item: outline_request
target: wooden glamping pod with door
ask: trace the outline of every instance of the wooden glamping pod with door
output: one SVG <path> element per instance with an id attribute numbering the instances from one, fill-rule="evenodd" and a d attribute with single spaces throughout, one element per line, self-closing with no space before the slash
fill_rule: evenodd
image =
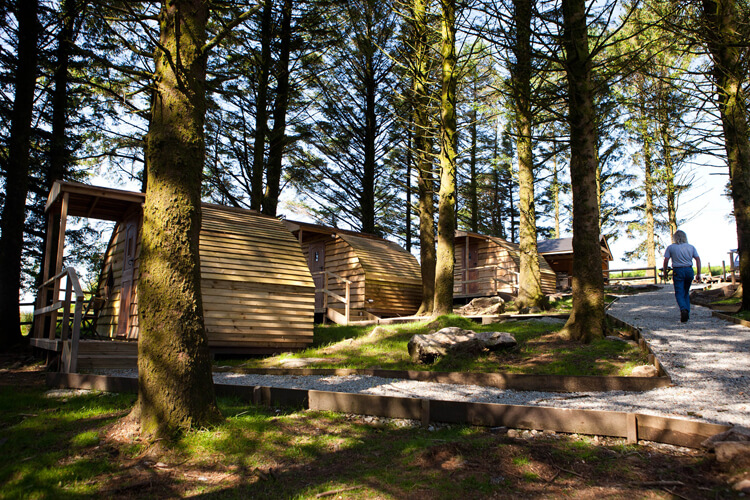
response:
<path id="1" fill-rule="evenodd" d="M 572 236 L 567 238 L 549 239 L 538 242 L 538 253 L 545 258 L 551 268 L 555 271 L 557 278 L 558 288 L 565 288 L 571 286 L 570 280 L 573 273 L 573 255 Z M 609 262 L 613 260 L 612 253 L 605 236 L 601 236 L 600 240 L 602 260 L 602 268 L 606 272 L 609 268 Z"/>
<path id="2" fill-rule="evenodd" d="M 201 286 L 205 325 L 210 349 L 214 353 L 265 353 L 299 349 L 312 344 L 315 288 L 307 263 L 297 241 L 280 220 L 248 210 L 203 204 L 200 243 Z M 105 254 L 96 298 L 95 335 L 98 339 L 126 341 L 119 343 L 111 342 L 97 349 L 101 352 L 116 349 L 115 345 L 129 343 L 134 349 L 139 334 L 137 297 L 143 194 L 58 181 L 52 189 L 47 207 L 48 213 L 61 213 L 61 220 L 68 215 L 115 221 L 115 226 Z M 80 352 L 87 348 L 81 343 Z"/>
<path id="3" fill-rule="evenodd" d="M 421 270 L 416 258 L 397 244 L 376 236 L 296 221 L 284 221 L 289 229 L 297 238 L 304 253 L 317 288 L 315 310 L 336 323 L 346 323 L 350 321 L 377 319 L 381 317 L 414 315 L 421 304 Z"/>
<path id="4" fill-rule="evenodd" d="M 520 250 L 518 245 L 507 241 L 501 238 L 464 231 L 457 231 L 455 241 L 454 298 L 470 298 L 499 295 L 518 295 L 518 274 L 520 270 Z M 550 294 L 555 292 L 555 274 L 543 257 L 539 256 L 542 293 Z"/>

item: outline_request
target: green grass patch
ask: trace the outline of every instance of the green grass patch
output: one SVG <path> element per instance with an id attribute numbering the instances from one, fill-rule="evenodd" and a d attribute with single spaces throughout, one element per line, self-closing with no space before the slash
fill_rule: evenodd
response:
<path id="1" fill-rule="evenodd" d="M 519 440 L 475 426 L 438 426 L 434 432 L 420 427 L 417 422 L 388 420 L 373 424 L 360 417 L 327 412 L 290 410 L 251 405 L 236 398 L 219 398 L 219 406 L 226 419 L 213 428 L 188 431 L 172 442 L 146 443 L 125 435 L 112 442 L 106 431 L 131 409 L 133 396 L 92 393 L 54 398 L 45 396 L 44 388 L 0 387 L 0 453 L 0 495 L 3 499 L 52 498 L 177 498 L 205 495 L 211 498 L 308 499 L 321 497 L 362 499 L 377 498 L 439 498 L 536 497 L 541 482 L 550 498 L 574 496 L 589 487 L 599 488 L 637 481 L 674 480 L 726 497 L 728 483 L 716 469 L 716 462 L 689 455 L 679 457 L 634 445 L 615 444 L 607 446 L 560 435 L 552 439 Z M 631 484 L 617 493 L 645 497 L 648 490 L 634 490 Z M 566 480 L 550 481 L 560 473 Z"/>
<path id="2" fill-rule="evenodd" d="M 3 498 L 58 498 L 90 495 L 98 489 L 92 480 L 101 474 L 111 471 L 111 465 L 105 460 L 101 460 L 89 454 L 89 450 L 99 445 L 101 430 L 129 410 L 133 398 L 129 395 L 94 393 L 60 399 L 45 397 L 43 388 L 25 389 L 21 391 L 14 387 L 0 386 L 0 451 L 5 459 L 0 462 L 0 489 Z"/>
<path id="3" fill-rule="evenodd" d="M 241 363 L 243 367 L 256 368 L 284 367 L 286 360 L 297 358 L 315 359 L 305 364 L 311 368 L 418 370 L 426 371 L 539 374 L 552 375 L 626 375 L 636 366 L 647 363 L 647 359 L 637 346 L 605 339 L 586 344 L 562 340 L 556 333 L 563 325 L 534 320 L 512 321 L 484 326 L 458 315 L 440 316 L 437 320 L 386 326 L 316 326 L 314 346 L 299 352 L 246 360 Z M 429 365 L 413 362 L 408 353 L 407 344 L 413 335 L 426 333 L 450 326 L 477 331 L 504 331 L 513 334 L 520 345 L 511 351 L 485 352 L 475 356 L 444 356 Z M 237 360 L 221 364 L 234 365 L 241 364 Z"/>

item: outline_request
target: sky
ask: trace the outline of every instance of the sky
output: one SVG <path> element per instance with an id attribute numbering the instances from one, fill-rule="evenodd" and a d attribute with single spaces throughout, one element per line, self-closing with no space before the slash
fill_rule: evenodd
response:
<path id="1" fill-rule="evenodd" d="M 734 220 L 730 216 L 732 209 L 731 200 L 724 195 L 725 188 L 729 175 L 724 175 L 726 168 L 714 168 L 706 167 L 695 170 L 696 177 L 691 189 L 683 194 L 677 213 L 679 219 L 688 219 L 678 227 L 687 233 L 688 242 L 695 246 L 701 258 L 703 267 L 709 264 L 713 266 L 721 265 L 722 260 L 729 266 L 729 250 L 737 249 L 737 235 Z M 610 269 L 623 269 L 646 266 L 645 260 L 638 262 L 627 262 L 622 260 L 624 253 L 634 248 L 636 242 L 623 237 L 610 244 L 615 261 L 610 262 Z M 661 267 L 663 259 L 663 250 L 657 254 L 657 267 Z"/>

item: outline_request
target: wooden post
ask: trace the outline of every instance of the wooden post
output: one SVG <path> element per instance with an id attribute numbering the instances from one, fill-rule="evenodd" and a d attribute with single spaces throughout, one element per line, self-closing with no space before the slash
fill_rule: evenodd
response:
<path id="1" fill-rule="evenodd" d="M 637 444 L 638 440 L 637 424 L 637 416 L 632 413 L 628 413 L 626 422 L 627 428 L 626 432 L 627 434 L 626 442 L 629 444 Z"/>
<path id="2" fill-rule="evenodd" d="M 421 402 L 420 414 L 421 420 L 421 428 L 428 428 L 430 421 L 430 399 L 422 399 Z"/>
<path id="3" fill-rule="evenodd" d="M 83 295 L 81 295 L 76 297 L 73 329 L 71 341 L 70 354 L 70 359 L 68 363 L 70 373 L 77 373 L 77 360 L 80 336 L 80 331 L 82 319 L 83 305 Z"/>
<path id="4" fill-rule="evenodd" d="M 735 270 L 734 259 L 734 253 L 735 252 L 731 251 L 729 252 L 730 260 L 731 280 L 732 285 L 736 284 Z"/>
<path id="5" fill-rule="evenodd" d="M 61 273 L 63 260 L 65 241 L 65 235 L 69 202 L 69 192 L 64 192 L 61 207 L 59 232 L 57 244 L 56 262 L 53 275 L 56 276 Z M 49 338 L 54 340 L 56 331 L 57 312 L 55 311 L 49 314 L 50 319 L 49 330 Z M 53 285 L 53 289 L 52 302 L 58 301 L 60 289 L 60 281 L 58 278 Z"/>
<path id="6" fill-rule="evenodd" d="M 63 311 L 63 315 L 61 333 L 61 340 L 64 341 L 68 339 L 70 328 L 69 329 L 70 315 L 70 308 L 73 290 L 71 278 L 69 274 L 66 278 L 66 283 L 65 298 L 63 304 L 64 309 Z"/>
<path id="7" fill-rule="evenodd" d="M 328 295 L 328 273 L 327 271 L 323 271 L 324 275 L 323 306 L 324 309 L 327 309 Z"/>
<path id="8" fill-rule="evenodd" d="M 345 324 L 348 325 L 350 320 L 350 282 L 347 280 L 345 283 Z"/>
<path id="9" fill-rule="evenodd" d="M 654 284 L 657 284 L 658 282 L 658 274 L 656 266 L 653 267 L 653 272 Z"/>
<path id="10" fill-rule="evenodd" d="M 722 260 L 722 281 L 726 282 L 726 266 L 725 261 Z"/>
<path id="11" fill-rule="evenodd" d="M 465 238 L 464 259 L 463 258 L 464 263 L 463 268 L 464 269 L 463 276 L 464 283 L 463 284 L 462 291 L 464 294 L 468 294 L 468 290 L 469 286 L 467 282 L 469 276 L 468 272 L 469 268 L 469 238 L 468 233 Z"/>
<path id="12" fill-rule="evenodd" d="M 42 270 L 42 283 L 46 283 L 50 276 L 50 270 L 51 268 L 49 260 L 51 257 L 53 245 L 52 238 L 54 230 L 54 222 L 53 215 L 51 212 L 47 218 L 47 236 L 44 260 L 43 258 L 44 266 Z M 49 285 L 43 285 L 38 291 L 36 303 L 36 308 L 40 309 L 48 305 Z M 34 317 L 34 329 L 33 336 L 36 338 L 42 338 L 46 315 L 42 315 L 38 318 Z"/>

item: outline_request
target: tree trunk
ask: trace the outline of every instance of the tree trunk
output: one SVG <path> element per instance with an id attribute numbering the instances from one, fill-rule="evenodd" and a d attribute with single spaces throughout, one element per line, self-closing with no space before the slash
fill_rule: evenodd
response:
<path id="1" fill-rule="evenodd" d="M 554 236 L 556 239 L 560 238 L 561 233 L 560 226 L 560 188 L 559 173 L 556 153 L 553 157 L 553 176 L 552 185 L 554 209 Z"/>
<path id="2" fill-rule="evenodd" d="M 441 0 L 442 12 L 442 36 L 441 47 L 442 65 L 441 88 L 441 143 L 440 162 L 441 172 L 438 208 L 438 240 L 436 262 L 435 295 L 434 315 L 452 314 L 453 306 L 453 298 L 456 216 L 455 218 L 456 196 L 455 190 L 456 172 L 456 147 L 457 143 L 456 126 L 456 65 L 457 61 L 455 45 L 456 28 L 455 23 L 455 0 Z"/>
<path id="3" fill-rule="evenodd" d="M 516 29 L 514 51 L 516 62 L 511 68 L 511 84 L 513 91 L 515 110 L 516 139 L 519 162 L 519 210 L 520 214 L 519 229 L 520 253 L 519 285 L 517 303 L 519 309 L 538 306 L 542 303 L 544 296 L 541 287 L 541 277 L 537 247 L 534 183 L 531 102 L 531 72 L 532 68 L 531 41 L 531 21 L 533 2 L 526 0 L 514 0 L 514 17 Z"/>
<path id="4" fill-rule="evenodd" d="M 200 288 L 199 235 L 201 223 L 200 199 L 201 177 L 205 153 L 204 135 L 206 55 L 202 50 L 206 40 L 207 3 L 201 0 L 164 0 L 160 15 L 160 46 L 155 53 L 156 94 L 154 98 L 146 152 L 148 182 L 144 207 L 138 303 L 139 317 L 139 398 L 134 411 L 140 422 L 142 433 L 147 436 L 170 436 L 175 430 L 200 427 L 217 421 L 220 416 L 215 400 Z"/>
<path id="5" fill-rule="evenodd" d="M 69 80 L 69 64 L 70 56 L 74 47 L 74 27 L 76 19 L 83 7 L 75 0 L 64 0 L 60 7 L 60 15 L 62 22 L 58 36 L 56 54 L 56 63 L 53 76 L 54 87 L 51 100 L 52 108 L 51 132 L 48 159 L 48 168 L 45 173 L 44 188 L 48 192 L 56 180 L 63 180 L 67 177 L 70 170 L 71 160 L 67 145 L 68 84 Z M 59 236 L 60 224 L 60 217 L 47 215 L 47 223 L 52 223 L 52 230 L 49 234 L 45 231 L 39 245 L 42 262 L 36 284 L 40 285 L 44 276 L 53 276 L 55 272 L 57 245 L 52 245 L 50 255 L 46 251 L 48 238 L 56 242 Z M 52 301 L 53 291 L 48 289 L 48 293 L 43 303 L 49 305 Z"/>
<path id="6" fill-rule="evenodd" d="M 263 200 L 263 181 L 266 137 L 268 125 L 267 121 L 268 115 L 267 110 L 268 84 L 270 71 L 272 62 L 271 58 L 272 24 L 273 0 L 266 0 L 261 16 L 261 47 L 257 88 L 255 130 L 253 153 L 253 162 L 251 170 L 251 200 L 250 209 L 261 211 Z"/>
<path id="7" fill-rule="evenodd" d="M 714 75 L 729 167 L 732 197 L 737 228 L 738 248 L 740 259 L 740 273 L 743 290 L 750 290 L 750 131 L 748 127 L 748 111 L 745 87 L 747 80 L 747 70 L 743 63 L 746 59 L 747 49 L 740 39 L 740 30 L 736 0 L 703 0 L 703 15 L 707 24 L 706 29 L 708 45 L 714 64 Z M 750 293 L 743 293 L 742 310 L 750 310 Z"/>
<path id="8" fill-rule="evenodd" d="M 368 32 L 366 36 L 367 44 L 364 48 L 365 64 L 363 79 L 364 88 L 365 108 L 364 152 L 362 178 L 362 189 L 360 201 L 360 220 L 363 232 L 372 234 L 376 233 L 375 222 L 375 185 L 376 161 L 376 148 L 377 134 L 376 125 L 377 121 L 376 110 L 376 99 L 378 83 L 375 78 L 375 70 L 373 66 L 374 58 L 374 51 L 379 50 L 372 43 L 373 35 L 371 31 L 372 18 L 369 13 L 366 21 Z"/>
<path id="9" fill-rule="evenodd" d="M 658 137 L 661 144 L 663 161 L 663 173 L 665 180 L 665 192 L 667 207 L 668 222 L 671 236 L 677 231 L 678 227 L 677 218 L 678 190 L 675 184 L 675 173 L 672 161 L 671 149 L 669 133 L 669 119 L 666 107 L 667 106 L 664 85 L 660 80 L 657 85 L 658 92 L 657 103 L 658 101 L 657 111 L 659 115 L 658 124 Z"/>
<path id="10" fill-rule="evenodd" d="M 470 215 L 469 222 L 469 230 L 473 232 L 478 232 L 478 220 L 479 214 L 477 186 L 477 137 L 478 133 L 477 128 L 477 111 L 475 106 L 472 106 L 469 112 L 469 134 L 470 138 L 469 179 L 469 190 L 468 194 L 469 202 L 469 211 Z M 474 95 L 476 98 L 476 82 L 474 82 Z"/>
<path id="11" fill-rule="evenodd" d="M 596 176 L 597 171 L 596 156 L 596 134 L 591 75 L 591 62 L 588 43 L 585 0 L 562 0 L 562 7 L 564 24 L 563 43 L 566 55 L 565 63 L 568 85 L 568 118 L 570 129 L 571 161 L 570 165 L 573 202 L 573 307 L 568 321 L 561 332 L 567 338 L 587 342 L 604 336 L 604 310 L 603 279 L 599 229 L 599 213 L 597 201 Z"/>
<path id="12" fill-rule="evenodd" d="M 435 289 L 435 268 L 436 262 L 434 216 L 434 186 L 432 160 L 431 156 L 432 144 L 430 137 L 429 100 L 428 82 L 429 72 L 429 47 L 428 38 L 429 28 L 426 18 L 428 0 L 414 0 L 412 5 L 414 34 L 414 107 L 413 111 L 414 141 L 418 179 L 418 201 L 421 275 L 422 279 L 422 302 L 418 310 L 417 315 L 429 315 L 433 312 Z"/>
<path id="13" fill-rule="evenodd" d="M 20 328 L 20 311 L 21 261 L 23 246 L 24 225 L 26 214 L 26 203 L 29 181 L 30 147 L 34 97 L 36 82 L 39 26 L 38 21 L 38 0 L 24 0 L 16 3 L 18 27 L 17 62 L 15 76 L 15 96 L 11 113 L 10 134 L 8 144 L 5 186 L 5 201 L 0 222 L 0 315 L 3 319 L 3 326 L 0 330 L 0 346 L 7 347 L 19 343 L 22 339 Z"/>
<path id="14" fill-rule="evenodd" d="M 412 122 L 408 131 L 406 166 L 406 198 L 405 231 L 405 250 L 411 254 L 412 244 L 412 181 L 411 177 L 412 173 L 413 153 L 413 140 L 412 142 L 413 132 L 412 130 L 413 122 Z"/>
<path id="15" fill-rule="evenodd" d="M 644 203 L 646 222 L 646 243 L 647 263 L 648 267 L 655 268 L 656 264 L 655 216 L 654 215 L 654 187 L 653 170 L 652 147 L 652 139 L 648 131 L 648 120 L 646 114 L 647 105 L 646 100 L 645 83 L 644 78 L 640 75 L 639 80 L 641 87 L 639 102 L 640 122 L 639 126 L 643 150 L 642 154 L 644 165 Z"/>
<path id="16" fill-rule="evenodd" d="M 292 31 L 291 24 L 293 5 L 293 0 L 284 0 L 282 14 L 280 41 L 280 50 L 277 75 L 277 89 L 273 116 L 274 124 L 270 137 L 266 192 L 264 199 L 262 212 L 267 215 L 276 216 L 280 191 L 284 149 L 286 145 L 286 123 L 289 99 L 289 71 Z"/>

